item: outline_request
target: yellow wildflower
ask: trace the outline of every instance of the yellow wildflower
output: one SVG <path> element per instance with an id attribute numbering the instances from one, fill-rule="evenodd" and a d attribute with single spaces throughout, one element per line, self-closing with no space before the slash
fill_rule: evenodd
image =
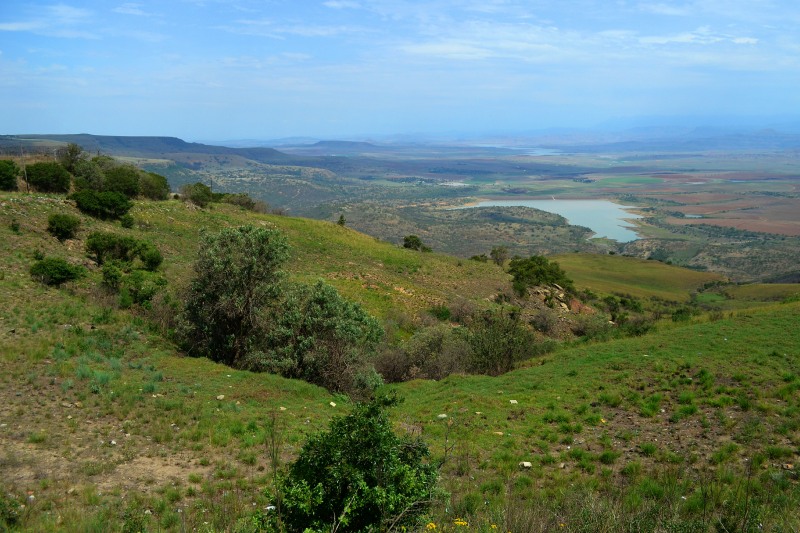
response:
<path id="1" fill-rule="evenodd" d="M 435 523 L 431 522 L 430 522 L 426 525 L 426 529 L 429 530 L 435 530 L 437 526 L 436 525 Z"/>

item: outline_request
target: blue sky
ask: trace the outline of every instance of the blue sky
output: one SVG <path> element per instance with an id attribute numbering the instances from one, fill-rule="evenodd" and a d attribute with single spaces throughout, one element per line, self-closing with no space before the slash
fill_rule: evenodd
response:
<path id="1" fill-rule="evenodd" d="M 703 124 L 713 119 L 797 116 L 800 106 L 800 7 L 796 0 L 690 0 L 686 1 L 572 0 L 426 0 L 422 1 L 368 0 L 169 0 L 126 2 L 91 0 L 60 3 L 1 0 L 0 9 L 0 133 L 87 133 L 125 135 L 175 135 L 189 140 L 259 138 L 294 136 L 338 137 L 402 133 L 510 133 L 558 127 L 588 127 L 641 117 L 684 116 Z"/>

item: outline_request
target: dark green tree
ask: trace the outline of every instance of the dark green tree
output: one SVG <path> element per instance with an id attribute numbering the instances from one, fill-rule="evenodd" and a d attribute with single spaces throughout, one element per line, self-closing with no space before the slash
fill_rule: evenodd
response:
<path id="1" fill-rule="evenodd" d="M 69 173 L 63 166 L 56 162 L 39 162 L 27 166 L 26 171 L 29 184 L 41 192 L 55 192 L 59 193 L 68 192 L 70 187 L 71 177 Z"/>
<path id="2" fill-rule="evenodd" d="M 404 237 L 403 246 L 405 248 L 415 250 L 422 250 L 425 245 L 423 243 L 419 236 L 413 234 Z"/>
<path id="3" fill-rule="evenodd" d="M 0 190 L 11 191 L 17 190 L 17 178 L 20 172 L 20 169 L 14 161 L 10 160 L 0 160 Z"/>
<path id="4" fill-rule="evenodd" d="M 429 454 L 427 446 L 420 440 L 406 436 L 400 437 L 394 434 L 386 409 L 398 402 L 393 398 L 379 398 L 367 403 L 357 404 L 348 416 L 333 418 L 328 431 L 312 436 L 303 447 L 297 460 L 290 466 L 288 474 L 279 484 L 282 523 L 277 526 L 285 531 L 327 531 L 352 532 L 413 530 L 434 499 L 438 474 L 436 468 L 427 461 Z"/>
<path id="5" fill-rule="evenodd" d="M 86 189 L 74 193 L 69 197 L 76 202 L 76 205 L 80 211 L 94 217 L 102 219 L 118 219 L 126 214 L 134 206 L 130 199 L 121 193 L 109 191 L 98 192 L 90 189 Z"/>
<path id="6" fill-rule="evenodd" d="M 242 365 L 248 353 L 257 348 L 263 334 L 264 318 L 282 295 L 284 274 L 281 268 L 288 258 L 289 245 L 285 236 L 277 230 L 247 226 L 225 229 L 217 233 L 202 232 L 198 257 L 194 265 L 195 277 L 191 283 L 181 322 L 180 335 L 184 346 L 191 355 L 207 357 L 231 365 Z"/>
<path id="7" fill-rule="evenodd" d="M 346 224 L 346 220 L 343 214 L 341 214 L 337 222 L 338 225 L 341 226 L 345 226 Z"/>
<path id="8" fill-rule="evenodd" d="M 513 288 L 518 295 L 523 296 L 527 293 L 527 288 L 536 286 L 557 284 L 569 292 L 574 290 L 573 282 L 561 268 L 557 262 L 551 261 L 544 257 L 535 255 L 528 258 L 522 258 L 516 257 L 512 259 L 509 265 L 509 272 L 513 277 Z"/>
<path id="9" fill-rule="evenodd" d="M 164 200 L 168 198 L 170 192 L 170 188 L 167 180 L 164 176 L 150 172 L 140 172 L 139 181 L 140 194 L 144 197 L 153 200 Z"/>
<path id="10" fill-rule="evenodd" d="M 116 192 L 124 195 L 129 198 L 134 198 L 138 196 L 140 191 L 139 179 L 140 171 L 135 167 L 131 165 L 117 165 L 105 171 L 105 179 L 103 185 L 104 191 Z"/>

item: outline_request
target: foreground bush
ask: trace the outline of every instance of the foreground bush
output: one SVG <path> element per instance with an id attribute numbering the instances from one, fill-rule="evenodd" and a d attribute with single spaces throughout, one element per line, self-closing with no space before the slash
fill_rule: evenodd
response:
<path id="1" fill-rule="evenodd" d="M 430 455 L 427 446 L 420 440 L 394 435 L 386 408 L 397 403 L 396 399 L 380 398 L 364 404 L 357 404 L 348 416 L 332 419 L 329 431 L 311 437 L 303 447 L 298 458 L 290 467 L 288 474 L 279 484 L 280 518 L 279 529 L 286 531 L 336 531 L 351 532 L 413 529 L 433 501 L 438 473 L 435 467 L 425 460 Z"/>
<path id="2" fill-rule="evenodd" d="M 69 281 L 73 281 L 82 277 L 85 271 L 84 267 L 72 265 L 63 259 L 50 257 L 39 260 L 30 268 L 30 273 L 33 278 L 47 285 L 57 286 Z"/>
<path id="3" fill-rule="evenodd" d="M 66 214 L 54 214 L 49 217 L 47 231 L 60 241 L 73 238 L 80 224 L 80 219 L 74 215 Z"/>

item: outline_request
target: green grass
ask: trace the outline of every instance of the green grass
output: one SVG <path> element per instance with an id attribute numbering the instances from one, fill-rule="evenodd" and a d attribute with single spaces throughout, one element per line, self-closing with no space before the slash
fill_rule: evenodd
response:
<path id="1" fill-rule="evenodd" d="M 575 254 L 553 256 L 554 258 L 574 281 L 578 289 L 587 288 L 597 292 L 608 294 L 618 293 L 629 294 L 642 299 L 656 297 L 667 300 L 685 302 L 689 300 L 691 293 L 706 283 L 724 279 L 718 274 L 693 271 L 652 261 L 617 255 Z"/>
<path id="2" fill-rule="evenodd" d="M 800 339 L 796 333 L 800 301 L 734 313 L 709 322 L 663 323 L 646 336 L 603 342 L 572 342 L 518 370 L 499 377 L 453 375 L 437 382 L 417 380 L 389 387 L 406 399 L 392 414 L 396 430 L 420 436 L 429 444 L 433 461 L 442 461 L 441 484 L 452 496 L 433 507 L 430 520 L 453 527 L 454 508 L 478 531 L 490 531 L 491 523 L 516 532 L 536 523 L 539 530 L 623 529 L 625 524 L 681 523 L 708 518 L 707 525 L 737 518 L 745 502 L 772 531 L 800 528 L 793 510 L 800 502 L 796 475 L 782 465 L 796 463 L 800 443 Z M 308 437 L 348 410 L 350 401 L 303 382 L 236 370 L 206 360 L 185 358 L 136 311 L 119 310 L 96 289 L 99 271 L 64 289 L 43 288 L 27 275 L 32 249 L 83 261 L 81 246 L 70 249 L 48 237 L 42 223 L 51 211 L 68 208 L 62 198 L 7 195 L 16 199 L 0 217 L 14 216 L 22 223 L 18 236 L 0 219 L 0 251 L 7 260 L 0 283 L 0 388 L 4 445 L 0 466 L 5 498 L 23 501 L 32 490 L 38 503 L 25 511 L 21 531 L 116 529 L 224 530 L 272 502 L 263 490 L 273 482 L 268 450 L 274 442 L 282 466 L 295 457 Z M 291 271 L 296 280 L 323 277 L 379 315 L 390 316 L 399 308 L 412 316 L 460 297 L 471 297 L 477 306 L 509 280 L 497 267 L 438 255 L 410 252 L 331 224 L 283 217 L 254 216 L 223 206 L 198 213 L 175 202 L 137 204 L 133 215 L 144 224 L 130 231 L 156 243 L 165 254 L 164 272 L 175 290 L 186 284 L 199 228 L 252 222 L 277 225 L 288 234 L 294 250 Z M 684 271 L 654 262 L 607 256 L 588 257 L 564 256 L 562 267 L 587 274 L 575 280 L 594 290 L 678 299 L 711 278 L 707 273 L 682 281 Z M 80 233 L 109 227 L 106 223 L 85 219 Z M 748 473 L 748 459 L 767 457 L 755 473 Z M 608 271 L 608 281 L 597 273 L 599 286 L 591 286 L 591 269 Z"/>

